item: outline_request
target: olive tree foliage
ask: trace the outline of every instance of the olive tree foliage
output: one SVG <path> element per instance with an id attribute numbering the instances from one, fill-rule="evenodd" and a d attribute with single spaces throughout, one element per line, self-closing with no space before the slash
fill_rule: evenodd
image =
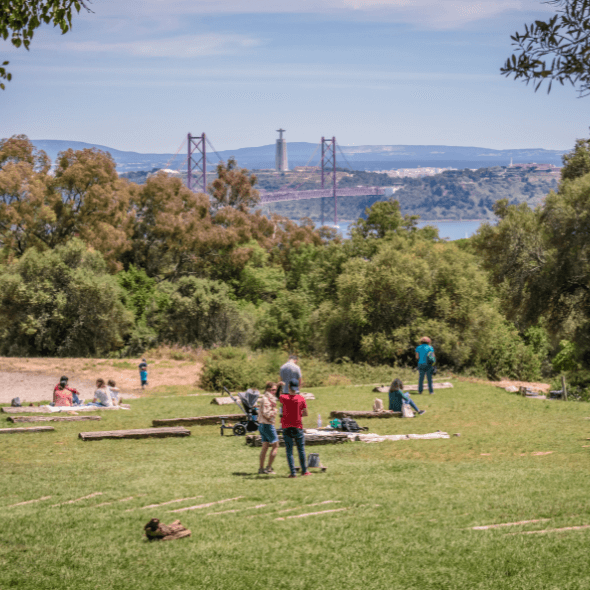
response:
<path id="1" fill-rule="evenodd" d="M 80 0 L 0 0 L 0 35 L 5 41 L 9 38 L 15 48 L 23 47 L 28 50 L 35 31 L 43 24 L 51 24 L 60 28 L 63 35 L 72 28 L 72 14 L 79 13 L 82 8 L 89 12 L 88 1 Z M 12 76 L 5 68 L 10 62 L 4 61 L 0 67 L 0 80 L 10 81 Z M 5 90 L 5 84 L 0 81 L 0 89 Z"/>
<path id="2" fill-rule="evenodd" d="M 550 92 L 553 82 L 558 82 L 562 85 L 567 82 L 577 89 L 580 97 L 590 95 L 590 0 L 551 0 L 547 3 L 557 6 L 557 12 L 547 21 L 538 20 L 529 25 L 525 25 L 525 33 L 515 33 L 511 38 L 517 50 L 506 62 L 501 69 L 502 74 L 526 81 L 527 84 L 532 82 L 537 91 L 544 82 L 548 82 L 547 91 Z"/>
<path id="3" fill-rule="evenodd" d="M 211 199 L 211 205 L 214 211 L 227 206 L 237 208 L 244 211 L 258 203 L 260 199 L 258 191 L 254 187 L 257 182 L 256 176 L 248 173 L 248 170 L 239 168 L 234 158 L 229 158 L 227 164 L 222 162 L 217 165 L 217 178 L 211 182 L 208 188 Z"/>
<path id="4" fill-rule="evenodd" d="M 133 322 L 133 315 L 126 310 L 121 301 L 122 293 L 116 279 L 108 273 L 106 264 L 100 253 L 89 250 L 81 240 L 73 239 L 65 245 L 43 252 L 31 248 L 20 258 L 5 266 L 0 266 L 0 354 L 11 356 L 100 356 L 122 347 Z"/>

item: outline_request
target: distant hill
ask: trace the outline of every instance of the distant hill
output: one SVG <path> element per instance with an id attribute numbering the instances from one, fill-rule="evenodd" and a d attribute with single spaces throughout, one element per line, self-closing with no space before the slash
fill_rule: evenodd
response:
<path id="1" fill-rule="evenodd" d="M 340 146 L 346 160 L 337 151 L 337 161 L 339 166 L 346 167 L 348 163 L 353 170 L 374 170 L 428 166 L 463 168 L 478 168 L 510 164 L 511 157 L 515 164 L 533 162 L 561 165 L 561 157 L 567 151 L 561 150 L 549 150 L 537 148 L 508 150 L 498 150 L 476 147 L 422 145 L 416 146 L 404 145 L 378 145 L 374 146 Z M 93 147 L 110 152 L 117 164 L 117 168 L 120 173 L 166 167 L 174 154 L 160 154 L 123 151 L 101 145 L 67 140 L 32 140 L 36 147 L 45 151 L 53 161 L 59 152 L 69 148 L 80 149 Z M 240 166 L 252 169 L 274 168 L 274 143 L 269 145 L 221 151 L 219 155 L 224 161 L 233 155 Z M 287 145 L 290 167 L 306 165 L 316 150 L 317 144 L 302 142 L 292 142 Z M 182 151 L 169 166 L 174 169 L 185 168 L 186 154 Z M 211 166 L 215 166 L 219 159 L 213 152 L 208 157 Z M 310 164 L 319 164 L 319 149 Z"/>

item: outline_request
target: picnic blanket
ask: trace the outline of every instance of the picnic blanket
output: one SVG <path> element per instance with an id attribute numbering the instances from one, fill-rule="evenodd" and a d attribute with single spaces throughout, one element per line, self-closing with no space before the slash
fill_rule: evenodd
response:
<path id="1" fill-rule="evenodd" d="M 386 441 L 413 440 L 447 439 L 451 437 L 447 432 L 437 431 L 433 433 L 417 434 L 381 435 L 373 433 L 349 433 L 347 438 L 351 441 L 358 442 L 373 443 Z M 331 436 L 332 432 L 324 430 L 310 429 L 305 429 L 305 433 L 321 436 Z"/>

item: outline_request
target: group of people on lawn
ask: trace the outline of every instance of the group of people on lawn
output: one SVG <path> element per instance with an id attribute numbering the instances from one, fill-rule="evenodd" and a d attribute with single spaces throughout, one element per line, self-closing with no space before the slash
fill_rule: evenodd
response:
<path id="1" fill-rule="evenodd" d="M 120 390 L 117 388 L 114 380 L 109 380 L 106 382 L 100 377 L 96 382 L 96 388 L 92 402 L 88 402 L 85 406 L 108 407 L 112 407 L 120 404 Z M 53 406 L 80 406 L 84 405 L 83 401 L 80 397 L 80 393 L 74 388 L 68 385 L 69 379 L 67 376 L 62 376 L 59 383 L 55 387 L 53 393 Z"/>
<path id="2" fill-rule="evenodd" d="M 299 388 L 302 384 L 302 376 L 296 355 L 291 355 L 288 361 L 280 369 L 281 382 L 268 382 L 259 403 L 260 407 L 258 419 L 262 448 L 259 459 L 259 474 L 275 474 L 272 466 L 278 451 L 279 441 L 275 425 L 278 409 L 278 402 L 282 404 L 281 424 L 290 474 L 288 478 L 296 478 L 296 471 L 293 450 L 297 446 L 302 477 L 311 475 L 307 468 L 302 418 L 308 415 L 306 400 L 299 393 Z M 433 359 L 434 351 L 429 337 L 422 337 L 416 351 L 416 358 L 418 362 L 419 380 L 418 393 L 422 395 L 425 376 L 427 380 L 429 393 L 434 394 L 432 378 L 434 366 L 429 362 L 429 354 Z M 407 393 L 403 391 L 403 382 L 396 377 L 389 388 L 389 410 L 400 412 L 404 404 L 408 404 L 421 416 L 426 410 L 420 410 Z M 270 447 L 268 462 L 265 468 L 266 456 Z"/>

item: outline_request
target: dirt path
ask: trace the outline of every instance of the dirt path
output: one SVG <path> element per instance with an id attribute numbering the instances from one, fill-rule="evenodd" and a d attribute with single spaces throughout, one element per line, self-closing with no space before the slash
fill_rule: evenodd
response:
<path id="1" fill-rule="evenodd" d="M 128 398 L 141 396 L 141 391 L 138 368 L 140 359 L 133 360 L 48 358 L 15 358 L 0 357 L 0 403 L 9 403 L 13 397 L 20 397 L 22 402 L 36 402 L 46 400 L 51 400 L 53 389 L 62 375 L 68 376 L 72 386 L 79 390 L 83 398 L 87 400 L 93 398 L 94 384 L 97 378 L 113 379 L 121 390 L 122 396 Z M 178 361 L 166 359 L 152 360 L 148 359 L 148 377 L 149 389 L 167 385 L 178 386 L 188 386 L 196 388 L 202 365 L 192 361 Z"/>

